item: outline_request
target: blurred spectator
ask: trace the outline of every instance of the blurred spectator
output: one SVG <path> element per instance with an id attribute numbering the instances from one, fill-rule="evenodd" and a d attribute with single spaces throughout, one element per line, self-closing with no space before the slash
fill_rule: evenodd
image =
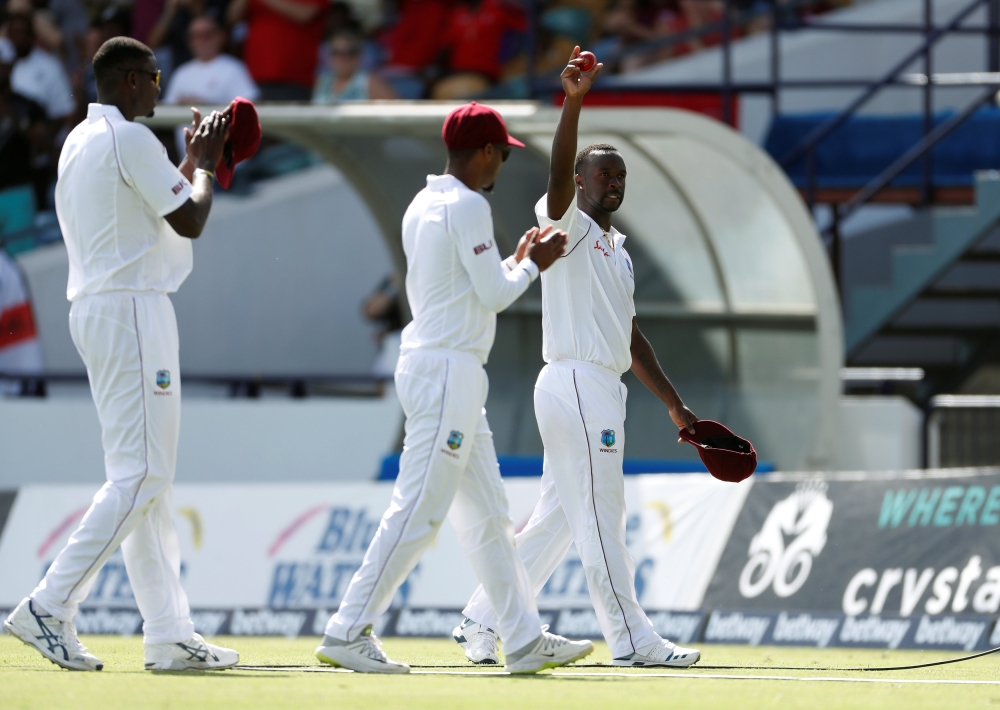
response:
<path id="1" fill-rule="evenodd" d="M 37 102 L 43 106 L 49 119 L 61 119 L 72 115 L 75 106 L 66 72 L 58 58 L 36 45 L 36 39 L 32 15 L 21 13 L 11 16 L 7 26 L 8 36 L 17 54 L 17 60 L 11 73 L 10 83 L 13 90 Z"/>
<path id="2" fill-rule="evenodd" d="M 379 326 L 374 336 L 379 348 L 373 367 L 373 374 L 378 377 L 393 378 L 400 351 L 401 333 L 404 324 L 396 277 L 390 274 L 384 278 L 373 293 L 364 301 L 362 309 L 366 319 Z"/>
<path id="3" fill-rule="evenodd" d="M 109 5 L 93 21 L 87 33 L 84 48 L 83 62 L 78 75 L 73 78 L 77 94 L 80 98 L 80 105 L 81 118 L 86 115 L 86 105 L 97 101 L 96 83 L 93 71 L 92 60 L 99 47 L 107 40 L 117 36 L 129 36 L 130 26 L 130 17 L 128 11 L 115 5 Z"/>
<path id="4" fill-rule="evenodd" d="M 36 104 L 14 93 L 10 87 L 10 75 L 16 56 L 13 45 L 5 38 L 0 38 L 0 190 L 16 186 L 32 183 L 33 153 L 29 132 L 32 122 L 44 121 L 44 111 Z"/>
<path id="5" fill-rule="evenodd" d="M 333 104 L 349 101 L 384 100 L 398 98 L 392 86 L 379 76 L 361 70 L 361 58 L 363 47 L 362 37 L 356 32 L 351 30 L 340 30 L 333 35 L 326 52 L 326 60 L 317 80 L 312 99 L 313 104 Z"/>
<path id="6" fill-rule="evenodd" d="M 523 8 L 506 0 L 464 0 L 455 7 L 451 14 L 445 35 L 445 45 L 448 52 L 447 68 L 450 75 L 439 81 L 433 89 L 432 99 L 462 99 L 476 96 L 501 78 L 504 43 L 515 33 L 523 33 L 528 26 Z"/>
<path id="7" fill-rule="evenodd" d="M 232 0 L 227 13 L 227 20 L 233 24 L 245 20 L 247 24 L 247 34 L 243 49 L 243 58 L 260 91 L 262 101 L 310 101 L 319 55 L 319 48 L 325 29 L 329 0 Z"/>
<path id="8" fill-rule="evenodd" d="M 188 27 L 189 47 L 194 59 L 178 67 L 173 74 L 163 98 L 163 103 L 188 105 L 195 104 L 226 105 L 238 95 L 254 101 L 259 97 L 259 91 L 242 61 L 222 52 L 227 40 L 226 33 L 215 18 L 206 14 L 194 19 Z M 178 154 L 185 155 L 183 128 L 177 128 Z"/>
<path id="9" fill-rule="evenodd" d="M 4 9 L 8 15 L 29 15 L 31 19 L 37 44 L 47 51 L 57 54 L 61 52 L 63 44 L 63 34 L 48 14 L 37 12 L 31 0 L 8 0 Z"/>

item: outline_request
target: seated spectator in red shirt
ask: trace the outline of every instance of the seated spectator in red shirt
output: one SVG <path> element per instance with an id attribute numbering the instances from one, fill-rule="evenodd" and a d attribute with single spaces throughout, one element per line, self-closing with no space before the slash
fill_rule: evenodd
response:
<path id="1" fill-rule="evenodd" d="M 437 62 L 444 45 L 443 28 L 447 26 L 453 3 L 449 0 L 401 0 L 398 5 L 398 20 L 383 36 L 381 41 L 388 51 L 387 69 L 391 71 L 404 71 L 419 74 Z"/>
<path id="2" fill-rule="evenodd" d="M 251 75 L 259 88 L 262 101 L 310 101 L 315 78 L 319 52 L 325 29 L 329 0 L 233 0 L 227 12 L 229 23 L 234 24 L 245 19 L 247 23 L 247 36 L 243 48 L 243 58 Z"/>
<path id="3" fill-rule="evenodd" d="M 452 13 L 445 35 L 445 44 L 449 53 L 448 70 L 450 75 L 435 86 L 432 97 L 438 99 L 459 99 L 474 96 L 499 79 L 503 71 L 501 53 L 505 36 L 512 32 L 523 32 L 528 26 L 523 8 L 505 0 L 468 0 L 456 6 Z"/>

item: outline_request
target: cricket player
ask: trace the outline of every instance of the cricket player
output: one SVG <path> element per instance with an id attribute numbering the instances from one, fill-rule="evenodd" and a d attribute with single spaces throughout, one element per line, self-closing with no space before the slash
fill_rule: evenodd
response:
<path id="1" fill-rule="evenodd" d="M 136 40 L 119 36 L 104 43 L 92 59 L 100 101 L 89 106 L 87 117 L 66 138 L 57 169 L 56 207 L 69 258 L 68 298 L 72 302 L 69 321 L 72 338 L 86 366 L 102 430 L 107 481 L 38 586 L 4 621 L 5 629 L 63 669 L 101 670 L 104 664 L 80 643 L 72 622 L 81 602 L 87 597 L 99 570 L 119 545 L 143 622 L 146 670 L 227 669 L 239 661 L 237 652 L 207 643 L 194 630 L 187 598 L 179 582 L 180 552 L 172 517 L 172 491 L 179 433 L 181 389 L 176 319 L 168 294 L 177 290 L 192 268 L 192 241 L 201 234 L 211 210 L 214 169 L 222 156 L 228 130 L 228 116 L 216 111 L 188 132 L 189 144 L 181 170 L 170 162 L 160 141 L 134 118 L 153 115 L 161 77 L 152 50 Z"/>
<path id="2" fill-rule="evenodd" d="M 497 612 L 494 624 L 507 649 L 506 669 L 514 673 L 530 673 L 576 661 L 594 650 L 591 641 L 572 642 L 542 630 L 531 586 L 514 547 L 513 530 L 490 429 L 484 411 L 489 386 L 484 366 L 495 337 L 496 313 L 508 307 L 563 251 L 567 240 L 564 232 L 532 229 L 521 239 L 514 257 L 503 266 L 494 237 L 490 205 L 479 191 L 491 189 L 512 147 L 524 146 L 509 135 L 499 113 L 472 102 L 453 111 L 446 119 L 442 134 L 449 153 L 445 174 L 428 176 L 426 186 L 412 201 L 403 218 L 402 236 L 407 265 L 405 287 L 414 320 L 403 330 L 401 352 L 395 372 L 397 392 L 406 416 L 404 446 L 392 501 L 315 654 L 324 663 L 364 672 L 406 673 L 410 666 L 388 659 L 371 627 L 388 608 L 396 591 L 434 539 L 447 514 Z"/>
<path id="3" fill-rule="evenodd" d="M 534 592 L 538 594 L 574 542 L 582 562 L 593 606 L 616 665 L 657 666 L 689 666 L 701 657 L 697 650 L 681 648 L 659 636 L 638 603 L 634 583 L 635 567 L 626 545 L 626 514 L 623 479 L 624 430 L 626 391 L 620 375 L 629 369 L 665 404 L 675 425 L 693 430 L 696 419 L 669 382 L 635 319 L 633 266 L 624 246 L 625 236 L 612 227 L 612 215 L 623 203 L 627 171 L 622 157 L 611 144 L 589 145 L 576 154 L 578 125 L 582 101 L 602 65 L 581 72 L 578 46 L 560 77 L 566 94 L 552 149 L 547 194 L 535 205 L 539 224 L 568 232 L 567 253 L 543 274 L 543 357 L 547 364 L 541 371 L 534 390 L 535 413 L 544 447 L 541 497 L 525 529 L 516 537 L 518 553 L 528 571 Z M 495 632 L 498 608 L 489 589 L 480 586 L 465 609 L 466 621 L 453 633 L 473 663 L 497 663 L 497 638 Z"/>

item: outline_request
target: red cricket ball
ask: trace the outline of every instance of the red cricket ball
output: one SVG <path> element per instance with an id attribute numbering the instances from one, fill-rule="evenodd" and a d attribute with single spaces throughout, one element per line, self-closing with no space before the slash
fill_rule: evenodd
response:
<path id="1" fill-rule="evenodd" d="M 583 60 L 579 67 L 581 71 L 589 71 L 595 67 L 597 63 L 596 55 L 589 51 L 582 51 L 578 58 Z"/>

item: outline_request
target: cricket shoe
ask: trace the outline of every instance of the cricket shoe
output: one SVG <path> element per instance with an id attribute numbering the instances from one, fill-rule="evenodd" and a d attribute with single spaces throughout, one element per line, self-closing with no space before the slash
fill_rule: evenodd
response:
<path id="1" fill-rule="evenodd" d="M 464 648 L 466 658 L 476 665 L 494 665 L 499 663 L 498 653 L 498 636 L 495 631 L 466 617 L 462 624 L 453 630 L 453 639 Z"/>
<path id="2" fill-rule="evenodd" d="M 239 662 L 239 653 L 233 650 L 208 643 L 196 632 L 188 641 L 177 643 L 145 644 L 145 670 L 158 671 L 217 670 L 231 668 Z"/>
<path id="3" fill-rule="evenodd" d="M 74 625 L 70 622 L 64 622 L 47 613 L 42 607 L 29 598 L 25 598 L 5 620 L 4 625 L 8 632 L 26 644 L 33 647 L 54 664 L 69 670 L 96 671 L 102 670 L 104 665 L 102 661 L 90 653 L 86 647 L 79 641 Z"/>
<path id="4" fill-rule="evenodd" d="M 368 625 L 354 641 L 345 641 L 326 635 L 314 654 L 322 662 L 337 667 L 345 668 L 356 672 L 375 673 L 410 673 L 410 666 L 389 659 L 382 647 L 382 643 L 372 631 L 372 626 Z"/>
<path id="5" fill-rule="evenodd" d="M 547 632 L 548 626 L 544 625 L 540 636 L 526 647 L 512 653 L 507 653 L 505 670 L 512 674 L 523 674 L 536 673 L 543 670 L 567 665 L 583 658 L 593 652 L 594 646 L 590 640 L 571 641 L 563 637 Z"/>
<path id="6" fill-rule="evenodd" d="M 640 652 L 635 652 L 627 656 L 613 659 L 611 665 L 620 666 L 655 666 L 688 667 L 700 661 L 700 651 L 693 649 L 678 646 L 666 639 L 661 639 L 650 647 L 645 648 Z"/>

